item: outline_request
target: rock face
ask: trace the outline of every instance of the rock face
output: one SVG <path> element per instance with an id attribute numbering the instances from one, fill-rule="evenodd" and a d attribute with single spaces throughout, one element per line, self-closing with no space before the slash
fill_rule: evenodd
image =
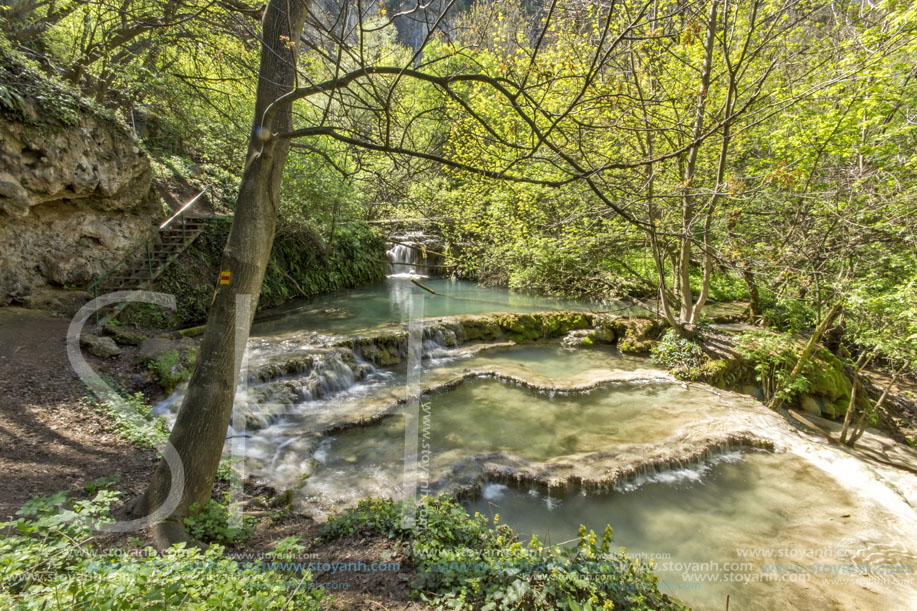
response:
<path id="1" fill-rule="evenodd" d="M 160 202 L 151 185 L 150 162 L 126 129 L 111 121 L 86 114 L 73 126 L 22 123 L 0 120 L 0 306 L 13 302 L 28 304 L 33 293 L 46 284 L 85 286 L 118 260 L 149 233 L 162 214 Z"/>

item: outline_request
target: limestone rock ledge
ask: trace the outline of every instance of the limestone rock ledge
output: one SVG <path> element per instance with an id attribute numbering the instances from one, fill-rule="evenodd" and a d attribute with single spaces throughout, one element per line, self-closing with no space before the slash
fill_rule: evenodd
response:
<path id="1" fill-rule="evenodd" d="M 162 215 L 161 204 L 151 183 L 152 174 L 148 157 L 139 147 L 127 129 L 111 120 L 84 114 L 75 125 L 37 124 L 0 120 L 0 306 L 14 303 L 29 304 L 34 293 L 46 285 L 85 286 L 100 275 L 147 235 Z"/>

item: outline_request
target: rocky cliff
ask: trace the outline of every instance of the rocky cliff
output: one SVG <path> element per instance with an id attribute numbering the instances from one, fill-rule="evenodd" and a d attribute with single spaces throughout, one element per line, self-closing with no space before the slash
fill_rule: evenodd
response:
<path id="1" fill-rule="evenodd" d="M 0 305 L 33 302 L 46 285 L 83 287 L 100 275 L 152 230 L 153 225 L 162 215 L 162 207 L 151 185 L 151 171 L 148 157 L 137 145 L 129 131 L 111 119 L 81 113 L 72 124 L 38 121 L 0 119 Z"/>

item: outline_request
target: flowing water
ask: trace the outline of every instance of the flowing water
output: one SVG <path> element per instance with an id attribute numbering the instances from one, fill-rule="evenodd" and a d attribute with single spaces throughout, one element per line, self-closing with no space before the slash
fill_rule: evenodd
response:
<path id="1" fill-rule="evenodd" d="M 913 571 L 917 569 L 916 480 L 908 472 L 864 461 L 794 429 L 787 420 L 748 397 L 675 380 L 644 358 L 622 354 L 612 347 L 570 348 L 555 340 L 517 346 L 501 342 L 467 342 L 446 323 L 426 324 L 422 336 L 422 359 L 389 367 L 374 365 L 340 338 L 383 333 L 417 319 L 494 312 L 526 312 L 556 310 L 626 310 L 625 306 L 547 299 L 437 278 L 421 281 L 438 294 L 429 294 L 404 276 L 380 284 L 291 304 L 258 319 L 246 355 L 248 369 L 238 393 L 230 436 L 242 440 L 246 472 L 281 489 L 292 489 L 301 508 L 319 519 L 368 495 L 404 496 L 406 482 L 419 481 L 419 493 L 457 493 L 471 512 L 496 513 L 526 536 L 533 533 L 557 543 L 573 539 L 580 523 L 599 531 L 610 522 L 617 542 L 642 559 L 654 559 L 663 589 L 700 609 L 725 609 L 727 595 L 732 609 L 814 608 L 917 608 Z M 891 456 L 892 443 L 870 432 L 863 440 Z M 181 397 L 180 391 L 156 410 L 167 415 Z M 913 465 L 913 455 L 896 448 L 895 458 Z M 417 436 L 405 435 L 406 423 L 416 426 Z M 395 267 L 398 275 L 417 275 Z"/>

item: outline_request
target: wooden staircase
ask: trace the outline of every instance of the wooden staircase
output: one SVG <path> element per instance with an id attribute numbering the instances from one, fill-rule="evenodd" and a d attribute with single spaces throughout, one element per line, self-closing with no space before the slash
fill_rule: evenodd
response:
<path id="1" fill-rule="evenodd" d="M 144 243 L 144 248 L 129 261 L 112 270 L 99 285 L 100 293 L 121 290 L 141 289 L 146 288 L 165 271 L 168 266 L 202 233 L 208 223 L 209 217 L 191 216 L 164 228 L 160 228 L 153 237 Z"/>
<path id="2" fill-rule="evenodd" d="M 88 286 L 88 290 L 95 298 L 102 294 L 120 290 L 146 290 L 168 267 L 175 259 L 185 251 L 204 230 L 214 213 L 194 213 L 190 211 L 212 187 L 208 186 L 156 229 L 151 234 L 97 280 Z M 103 324 L 118 314 L 129 302 L 123 302 L 109 310 L 103 320 L 99 321 L 97 316 L 97 322 Z"/>

